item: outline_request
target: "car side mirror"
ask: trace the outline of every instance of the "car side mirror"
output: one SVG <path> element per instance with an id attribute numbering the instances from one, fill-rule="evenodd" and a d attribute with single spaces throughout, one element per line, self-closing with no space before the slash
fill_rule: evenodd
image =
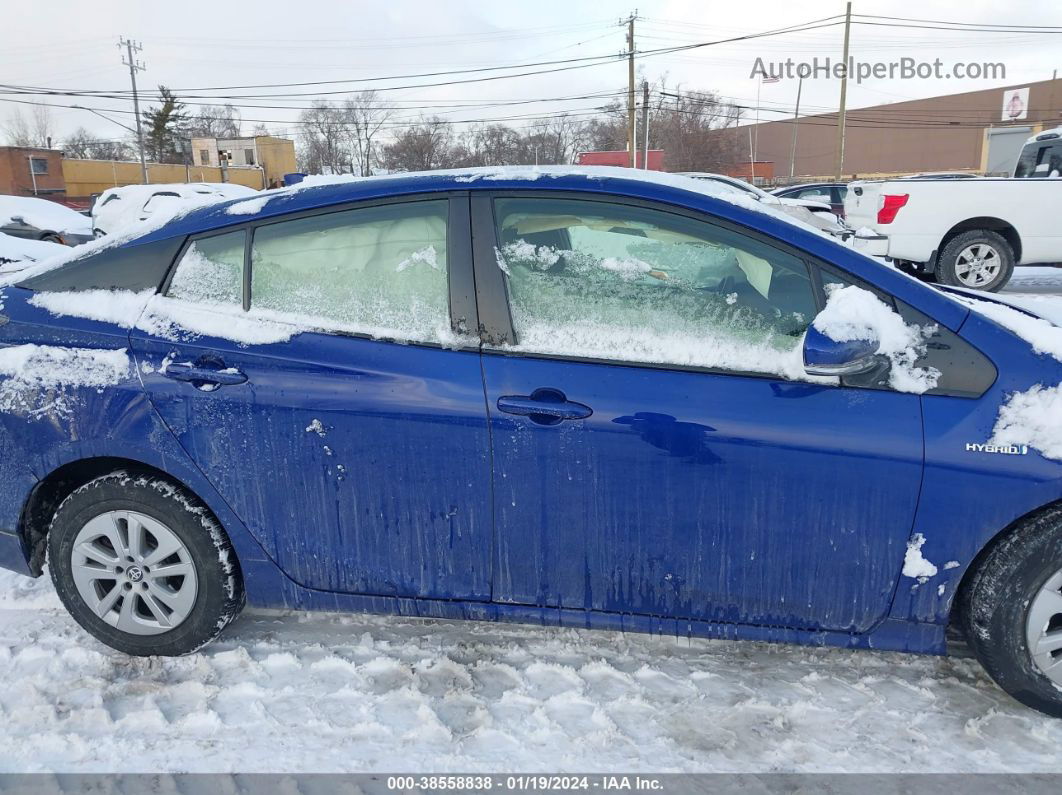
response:
<path id="1" fill-rule="evenodd" d="M 20 215 L 13 215 L 9 217 L 11 221 L 20 224 L 26 224 L 24 217 Z"/>
<path id="2" fill-rule="evenodd" d="M 803 355 L 804 369 L 809 375 L 824 376 L 836 376 L 853 375 L 867 372 L 877 367 L 878 340 L 856 340 L 839 342 L 831 338 L 811 325 L 806 331 L 803 344 Z"/>

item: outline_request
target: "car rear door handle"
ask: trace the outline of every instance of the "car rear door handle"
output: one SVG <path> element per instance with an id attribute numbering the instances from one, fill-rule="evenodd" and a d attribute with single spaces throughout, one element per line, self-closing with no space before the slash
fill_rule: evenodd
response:
<path id="1" fill-rule="evenodd" d="M 199 382 L 212 384 L 220 386 L 242 384 L 248 380 L 246 375 L 234 368 L 220 369 L 196 365 L 191 363 L 175 363 L 171 362 L 162 370 L 162 375 L 171 379 L 186 382 Z"/>
<path id="2" fill-rule="evenodd" d="M 502 396 L 497 399 L 497 408 L 503 412 L 523 416 L 528 416 L 539 422 L 538 418 L 551 419 L 556 422 L 567 420 L 583 419 L 592 415 L 592 409 L 584 404 L 568 401 L 564 393 L 554 389 L 543 388 L 535 390 L 530 396 L 514 395 Z"/>

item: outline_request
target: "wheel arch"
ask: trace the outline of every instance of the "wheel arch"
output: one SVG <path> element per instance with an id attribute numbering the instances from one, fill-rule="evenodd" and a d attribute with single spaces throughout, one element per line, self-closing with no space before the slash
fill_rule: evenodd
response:
<path id="1" fill-rule="evenodd" d="M 42 573 L 46 555 L 48 530 L 57 507 L 77 488 L 97 478 L 112 472 L 125 470 L 137 474 L 161 478 L 190 493 L 207 508 L 232 540 L 228 525 L 195 488 L 178 476 L 143 461 L 125 457 L 101 455 L 71 460 L 57 467 L 38 481 L 29 494 L 23 506 L 17 529 L 28 555 L 28 566 L 36 577 Z"/>
<path id="2" fill-rule="evenodd" d="M 1062 507 L 1062 498 L 1043 505 L 1029 511 L 1013 520 L 984 543 L 964 571 L 955 591 L 955 595 L 948 614 L 948 628 L 952 631 L 961 630 L 961 619 L 966 609 L 970 585 L 985 561 L 1002 542 L 1021 526 L 1042 514 Z"/>
<path id="3" fill-rule="evenodd" d="M 987 216 L 980 216 L 967 219 L 954 225 L 945 233 L 938 246 L 938 255 L 943 252 L 950 241 L 961 233 L 973 230 L 985 229 L 1001 235 L 1007 242 L 1013 251 L 1015 264 L 1021 260 L 1021 238 L 1014 226 L 1008 222 L 997 217 Z"/>

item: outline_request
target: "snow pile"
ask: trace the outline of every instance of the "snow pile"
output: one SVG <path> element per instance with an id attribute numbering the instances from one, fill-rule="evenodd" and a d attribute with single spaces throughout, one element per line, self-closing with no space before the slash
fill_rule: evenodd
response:
<path id="1" fill-rule="evenodd" d="M 1038 384 L 1026 392 L 1014 392 L 1001 407 L 989 443 L 1002 446 L 1015 445 L 1026 445 L 1036 448 L 1046 457 L 1062 461 L 1062 390 L 1062 384 L 1052 387 L 1047 387 Z"/>
<path id="2" fill-rule="evenodd" d="M 0 226 L 9 225 L 14 217 L 20 217 L 28 224 L 42 230 L 61 233 L 92 235 L 91 221 L 85 216 L 56 202 L 32 197 L 0 195 Z"/>
<path id="3" fill-rule="evenodd" d="M 989 301 L 973 299 L 958 299 L 968 306 L 1024 339 L 1038 353 L 1048 355 L 1062 362 L 1062 329 L 1047 320 L 1035 317 L 1016 309 Z"/>
<path id="4" fill-rule="evenodd" d="M 1062 384 L 1051 386 L 1037 384 L 1027 391 L 1011 393 L 1001 406 L 989 443 L 1001 446 L 1024 445 L 1035 448 L 1045 457 L 1062 461 Z M 1062 329 L 1047 320 L 1029 315 L 1016 309 L 983 300 L 958 298 L 962 302 L 1025 340 L 1036 353 L 1050 356 L 1062 363 Z"/>
<path id="5" fill-rule="evenodd" d="M 265 195 L 237 202 L 225 208 L 225 213 L 233 215 L 251 215 L 260 212 L 273 196 Z"/>
<path id="6" fill-rule="evenodd" d="M 601 631 L 395 617 L 248 610 L 203 651 L 180 658 L 130 658 L 94 642 L 60 607 L 49 582 L 0 571 L 0 656 L 5 678 L 0 693 L 0 772 L 425 772 L 814 772 L 1039 772 L 1061 769 L 1062 721 L 1036 713 L 1007 697 L 971 659 L 704 640 Z"/>
<path id="7" fill-rule="evenodd" d="M 130 373 L 130 360 L 126 350 L 98 350 L 26 344 L 0 348 L 0 394 L 0 411 L 35 416 L 51 412 L 62 414 L 69 412 L 69 395 L 64 392 L 70 388 L 84 387 L 100 389 L 123 381 Z"/>
<path id="8" fill-rule="evenodd" d="M 123 328 L 132 328 L 140 316 L 149 300 L 154 294 L 154 289 L 137 292 L 125 290 L 112 290 L 94 289 L 76 292 L 72 291 L 38 292 L 28 299 L 28 303 L 46 310 L 59 317 L 67 316 L 78 317 L 115 324 Z"/>
<path id="9" fill-rule="evenodd" d="M 923 584 L 931 577 L 935 576 L 938 572 L 938 568 L 922 556 L 921 549 L 924 545 L 926 540 L 922 533 L 915 533 L 908 542 L 902 572 L 903 576 L 916 579 Z"/>
<path id="10" fill-rule="evenodd" d="M 889 385 L 899 391 L 920 394 L 934 388 L 941 374 L 934 368 L 916 367 L 916 362 L 926 351 L 926 337 L 934 332 L 935 328 L 906 324 L 898 314 L 871 292 L 853 285 L 829 290 L 826 307 L 813 321 L 814 327 L 831 339 L 840 342 L 863 340 L 878 341 L 878 352 L 890 360 Z"/>

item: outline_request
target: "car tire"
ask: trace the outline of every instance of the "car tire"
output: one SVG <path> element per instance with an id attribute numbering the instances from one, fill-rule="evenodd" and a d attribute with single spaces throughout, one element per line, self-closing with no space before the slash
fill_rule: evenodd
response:
<path id="1" fill-rule="evenodd" d="M 967 642 L 987 672 L 1000 687 L 1021 703 L 1054 717 L 1062 717 L 1062 559 L 1062 507 L 1056 506 L 1028 519 L 992 547 L 973 573 L 961 597 L 961 623 Z"/>
<path id="2" fill-rule="evenodd" d="M 937 281 L 944 285 L 995 292 L 1001 289 L 1010 279 L 1013 273 L 1015 259 L 1013 250 L 1007 240 L 997 233 L 989 230 L 977 229 L 960 233 L 947 242 L 938 258 L 935 273 Z"/>
<path id="3" fill-rule="evenodd" d="M 58 235 L 54 233 L 48 233 L 41 235 L 39 239 L 44 242 L 50 242 L 59 244 L 63 244 L 62 238 Z"/>
<path id="4" fill-rule="evenodd" d="M 117 471 L 97 478 L 76 489 L 59 505 L 49 529 L 48 554 L 51 576 L 61 601 L 79 625 L 103 643 L 126 654 L 141 656 L 176 656 L 192 653 L 215 639 L 240 612 L 245 600 L 242 579 L 234 552 L 225 532 L 207 508 L 189 493 L 165 479 L 151 475 Z"/>

